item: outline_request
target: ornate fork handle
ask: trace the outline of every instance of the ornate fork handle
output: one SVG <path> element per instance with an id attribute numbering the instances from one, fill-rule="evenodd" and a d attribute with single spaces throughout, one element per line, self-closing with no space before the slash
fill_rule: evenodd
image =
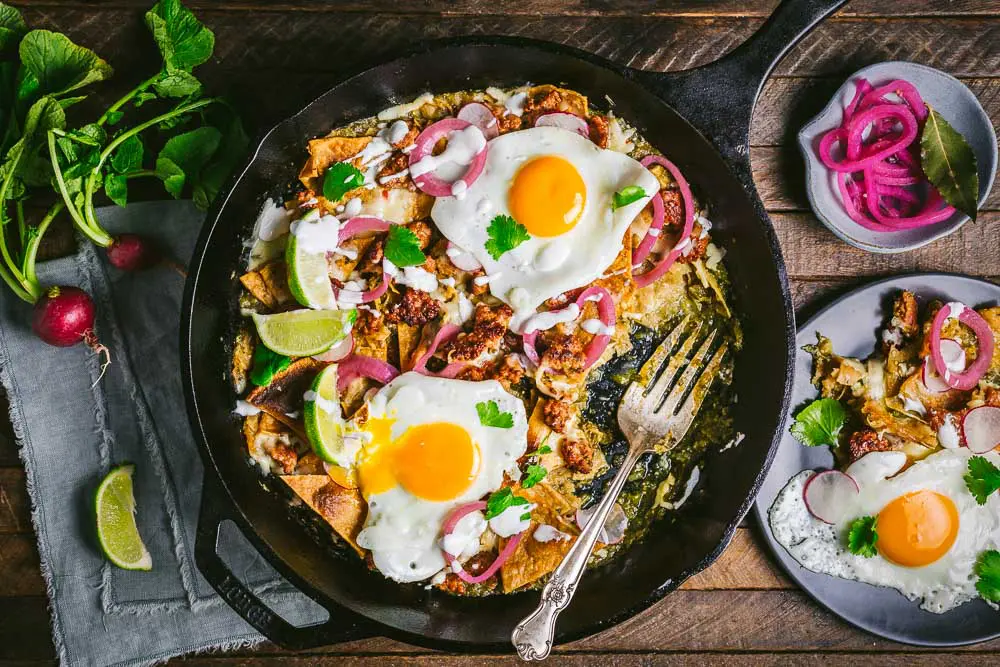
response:
<path id="1" fill-rule="evenodd" d="M 556 620 L 559 614 L 571 601 L 602 528 L 630 473 L 640 455 L 646 450 L 642 447 L 631 447 L 625 461 L 612 481 L 607 492 L 584 529 L 561 563 L 555 570 L 543 590 L 539 607 L 514 628 L 511 639 L 520 657 L 525 660 L 544 660 L 552 649 Z"/>

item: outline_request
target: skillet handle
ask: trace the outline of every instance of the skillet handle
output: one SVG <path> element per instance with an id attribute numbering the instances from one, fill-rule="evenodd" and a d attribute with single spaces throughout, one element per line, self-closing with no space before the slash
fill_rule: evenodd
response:
<path id="1" fill-rule="evenodd" d="M 325 606 L 330 617 L 324 622 L 302 627 L 293 625 L 272 610 L 251 591 L 227 566 L 217 552 L 217 538 L 220 525 L 225 520 L 231 520 L 236 526 L 240 525 L 235 511 L 226 511 L 232 506 L 217 483 L 206 475 L 202 496 L 195 548 L 195 559 L 200 572 L 225 602 L 249 624 L 269 640 L 287 649 L 300 650 L 370 637 L 377 634 L 350 612 L 344 609 L 332 610 Z"/>
<path id="2" fill-rule="evenodd" d="M 754 107 L 764 81 L 781 58 L 820 21 L 844 4 L 847 0 L 783 0 L 774 12 L 750 38 L 724 57 L 712 63 L 686 71 L 670 73 L 630 70 L 629 74 L 677 110 L 716 146 L 746 186 L 750 185 L 749 132 Z"/>

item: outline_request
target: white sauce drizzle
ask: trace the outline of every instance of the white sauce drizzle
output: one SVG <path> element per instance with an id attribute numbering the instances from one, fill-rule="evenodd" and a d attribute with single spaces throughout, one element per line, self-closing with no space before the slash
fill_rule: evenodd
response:
<path id="1" fill-rule="evenodd" d="M 558 310 L 542 311 L 530 316 L 524 323 L 522 329 L 522 333 L 528 334 L 536 331 L 541 331 L 550 329 L 561 323 L 573 321 L 579 317 L 580 309 L 574 302 L 564 308 Z"/>
<path id="2" fill-rule="evenodd" d="M 450 132 L 447 137 L 448 142 L 444 150 L 438 155 L 428 155 L 410 165 L 410 173 L 414 178 L 433 171 L 443 164 L 450 163 L 462 166 L 468 166 L 472 161 L 486 146 L 486 140 L 481 130 L 475 126 L 471 126 Z"/>
<path id="3" fill-rule="evenodd" d="M 580 326 L 584 331 L 593 335 L 613 335 L 615 331 L 615 327 L 606 325 L 599 319 L 585 319 Z"/>

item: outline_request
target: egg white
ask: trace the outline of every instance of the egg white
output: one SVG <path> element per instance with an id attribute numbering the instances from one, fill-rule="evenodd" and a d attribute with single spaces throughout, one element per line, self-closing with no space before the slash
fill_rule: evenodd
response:
<path id="1" fill-rule="evenodd" d="M 922 600 L 921 609 L 941 614 L 976 597 L 974 565 L 981 552 L 1000 546 L 1000 494 L 992 494 L 985 505 L 978 505 L 963 480 L 972 453 L 965 448 L 940 451 L 916 463 L 902 473 L 887 479 L 886 475 L 899 467 L 885 464 L 887 454 L 901 454 L 897 452 L 873 452 L 862 458 L 847 471 L 858 482 L 860 493 L 847 518 L 835 525 L 824 523 L 811 515 L 804 502 L 803 487 L 814 472 L 806 470 L 793 477 L 779 494 L 769 511 L 769 521 L 774 537 L 800 565 L 814 572 L 896 589 L 910 600 Z M 852 521 L 860 516 L 877 515 L 883 507 L 899 496 L 923 489 L 934 491 L 946 496 L 954 502 L 959 514 L 959 528 L 957 538 L 948 552 L 935 562 L 921 567 L 907 567 L 895 564 L 879 555 L 868 559 L 850 553 L 846 546 L 846 534 Z M 993 452 L 985 456 L 996 465 L 1000 464 L 1000 454 Z"/>
<path id="2" fill-rule="evenodd" d="M 568 290 L 584 286 L 601 276 L 620 252 L 624 235 L 630 224 L 660 187 L 656 177 L 633 158 L 618 152 L 602 149 L 583 136 L 563 128 L 542 126 L 502 135 L 489 142 L 486 162 L 482 173 L 461 197 L 444 197 L 436 199 L 431 215 L 437 227 L 449 241 L 472 254 L 484 266 L 492 294 L 515 309 L 514 330 L 543 302 Z M 580 219 L 572 229 L 556 237 L 534 237 L 494 260 L 485 249 L 490 222 L 497 215 L 510 215 L 508 191 L 519 168 L 532 159 L 544 156 L 559 156 L 574 166 L 586 186 L 586 203 Z M 647 195 L 631 204 L 612 211 L 612 199 L 615 193 L 629 186 L 640 186 Z"/>
<path id="3" fill-rule="evenodd" d="M 368 513 L 364 527 L 357 537 L 358 544 L 371 551 L 375 567 L 386 576 L 400 582 L 412 582 L 427 579 L 445 567 L 440 540 L 442 526 L 447 515 L 457 506 L 478 499 L 500 487 L 505 472 L 518 479 L 517 459 L 524 454 L 527 444 L 527 422 L 522 401 L 510 394 L 495 380 L 473 382 L 424 376 L 414 371 L 401 375 L 383 387 L 370 400 L 368 405 L 370 417 L 394 419 L 390 435 L 395 441 L 410 427 L 425 423 L 447 422 L 464 428 L 479 448 L 480 464 L 477 476 L 459 496 L 444 502 L 436 502 L 415 496 L 401 486 L 368 496 Z M 477 413 L 476 404 L 493 400 L 501 411 L 513 416 L 513 427 L 508 429 L 484 426 Z"/>

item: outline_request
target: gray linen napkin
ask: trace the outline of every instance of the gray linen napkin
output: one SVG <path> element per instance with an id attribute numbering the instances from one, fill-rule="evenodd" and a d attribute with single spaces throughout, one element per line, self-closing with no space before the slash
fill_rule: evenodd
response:
<path id="1" fill-rule="evenodd" d="M 26 471 L 34 525 L 49 599 L 54 642 L 63 665 L 140 665 L 187 652 L 252 645 L 263 639 L 218 598 L 194 565 L 194 543 L 203 469 L 188 423 L 181 387 L 178 326 L 184 279 L 169 267 L 128 274 L 112 268 L 91 244 L 83 242 L 77 255 L 45 263 L 38 268 L 43 284 L 77 285 L 92 294 L 98 309 L 97 335 L 110 350 L 114 362 L 98 384 L 99 359 L 83 345 L 58 350 L 43 343 L 30 332 L 31 307 L 4 289 L 0 291 L 0 378 L 10 398 L 10 414 Z M 93 514 L 93 491 L 110 466 L 134 462 L 138 526 L 154 562 L 152 572 L 126 572 L 107 563 L 97 546 Z M 173 256 L 185 262 L 190 257 L 204 216 L 187 202 L 152 202 L 99 210 L 101 224 L 111 232 L 138 231 L 159 241 Z M 233 526 L 221 536 L 220 552 L 229 566 L 279 614 L 298 626 L 324 621 L 327 612 L 286 583 L 251 547 Z"/>

